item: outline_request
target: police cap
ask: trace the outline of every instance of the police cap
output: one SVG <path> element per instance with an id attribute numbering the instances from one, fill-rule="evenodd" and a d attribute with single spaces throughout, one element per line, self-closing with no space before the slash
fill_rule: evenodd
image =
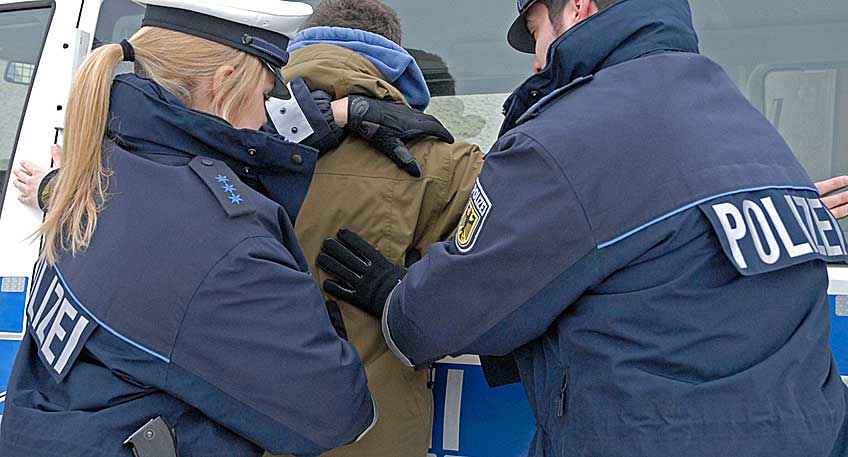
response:
<path id="1" fill-rule="evenodd" d="M 538 0 L 517 0 L 519 16 L 513 23 L 508 32 L 508 43 L 515 49 L 521 52 L 530 53 L 535 53 L 536 41 L 534 37 L 530 32 L 526 23 L 526 15 L 532 5 L 538 2 Z"/>
<path id="2" fill-rule="evenodd" d="M 305 3 L 275 0 L 133 0 L 147 9 L 141 26 L 153 26 L 176 31 L 199 37 L 241 50 L 257 57 L 274 68 L 282 68 L 288 61 L 288 54 L 286 50 L 290 39 L 312 14 L 312 7 Z"/>

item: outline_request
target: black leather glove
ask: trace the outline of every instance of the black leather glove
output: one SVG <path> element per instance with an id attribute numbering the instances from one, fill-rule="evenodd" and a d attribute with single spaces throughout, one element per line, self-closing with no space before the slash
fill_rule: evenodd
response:
<path id="1" fill-rule="evenodd" d="M 338 303 L 332 300 L 328 300 L 326 304 L 327 309 L 330 320 L 339 337 L 345 340 L 348 340 L 348 336 L 345 324 Z"/>
<path id="2" fill-rule="evenodd" d="M 346 301 L 376 317 L 381 317 L 390 292 L 406 274 L 406 269 L 391 262 L 369 243 L 354 232 L 346 229 L 340 229 L 337 234 L 337 239 L 326 239 L 322 245 L 322 250 L 317 259 L 317 264 L 320 269 L 335 277 L 336 280 L 324 280 L 323 287 L 327 293 L 339 299 Z"/>
<path id="3" fill-rule="evenodd" d="M 348 129 L 367 140 L 370 145 L 388 157 L 399 167 L 414 177 L 421 177 L 420 167 L 403 142 L 423 136 L 433 136 L 449 143 L 454 143 L 454 138 L 436 118 L 403 105 L 361 96 L 350 95 L 348 105 Z"/>

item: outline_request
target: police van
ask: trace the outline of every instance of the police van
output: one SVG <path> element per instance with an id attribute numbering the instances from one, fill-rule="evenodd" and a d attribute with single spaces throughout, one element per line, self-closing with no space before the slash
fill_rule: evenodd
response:
<path id="1" fill-rule="evenodd" d="M 143 10 L 129 0 L 0 0 L 0 161 L 0 419 L 9 375 L 24 328 L 24 305 L 40 243 L 31 237 L 43 215 L 19 202 L 9 172 L 25 159 L 45 167 L 50 165 L 49 145 L 61 141 L 66 98 L 76 69 L 93 46 L 130 37 L 139 28 Z M 848 46 L 848 1 L 821 0 L 800 6 L 793 0 L 690 0 L 703 53 L 723 66 L 752 103 L 778 128 L 814 180 L 848 173 Z M 489 149 L 496 139 L 504 100 L 530 73 L 532 57 L 516 53 L 506 44 L 505 33 L 516 14 L 513 0 L 385 0 L 400 13 L 404 25 L 404 44 L 420 63 L 434 97 L 428 111 L 441 119 L 457 138 Z M 434 391 L 435 413 L 431 457 L 525 457 L 536 426 L 520 384 L 488 389 L 476 356 L 443 360 L 437 367 Z M 833 330 L 831 344 L 848 383 L 848 267 L 829 267 Z"/>

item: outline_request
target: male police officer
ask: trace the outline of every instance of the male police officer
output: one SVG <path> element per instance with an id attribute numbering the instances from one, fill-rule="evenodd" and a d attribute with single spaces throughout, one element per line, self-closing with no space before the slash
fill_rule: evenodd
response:
<path id="1" fill-rule="evenodd" d="M 385 336 L 398 357 L 420 367 L 449 353 L 515 354 L 538 424 L 532 456 L 719 456 L 842 457 L 848 454 L 845 413 L 846 391 L 830 351 L 826 261 L 846 261 L 845 239 L 808 177 L 774 128 L 747 102 L 720 67 L 700 55 L 687 0 L 559 0 L 519 0 L 520 17 L 509 32 L 509 41 L 518 50 L 537 53 L 537 72 L 509 98 L 501 137 L 488 157 L 453 241 L 434 245 L 425 258 L 407 271 L 390 263 L 351 231 L 340 230 L 338 240 L 327 240 L 319 265 L 338 278 L 325 283 L 325 290 L 382 317 Z"/>

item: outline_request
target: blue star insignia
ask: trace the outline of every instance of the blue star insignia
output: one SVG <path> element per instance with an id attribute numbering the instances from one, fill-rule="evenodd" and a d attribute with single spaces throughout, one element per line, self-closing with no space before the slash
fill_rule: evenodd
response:
<path id="1" fill-rule="evenodd" d="M 229 182 L 229 178 L 226 176 L 222 175 L 218 175 L 217 177 L 216 175 L 216 180 L 220 183 L 227 183 Z"/>
<path id="2" fill-rule="evenodd" d="M 229 198 L 233 204 L 238 205 L 240 205 L 243 200 L 241 196 L 233 194 L 234 195 L 230 195 Z"/>
<path id="3" fill-rule="evenodd" d="M 225 184 L 222 188 L 225 192 L 229 193 L 233 193 L 235 190 L 236 189 L 234 185 L 230 184 Z"/>

